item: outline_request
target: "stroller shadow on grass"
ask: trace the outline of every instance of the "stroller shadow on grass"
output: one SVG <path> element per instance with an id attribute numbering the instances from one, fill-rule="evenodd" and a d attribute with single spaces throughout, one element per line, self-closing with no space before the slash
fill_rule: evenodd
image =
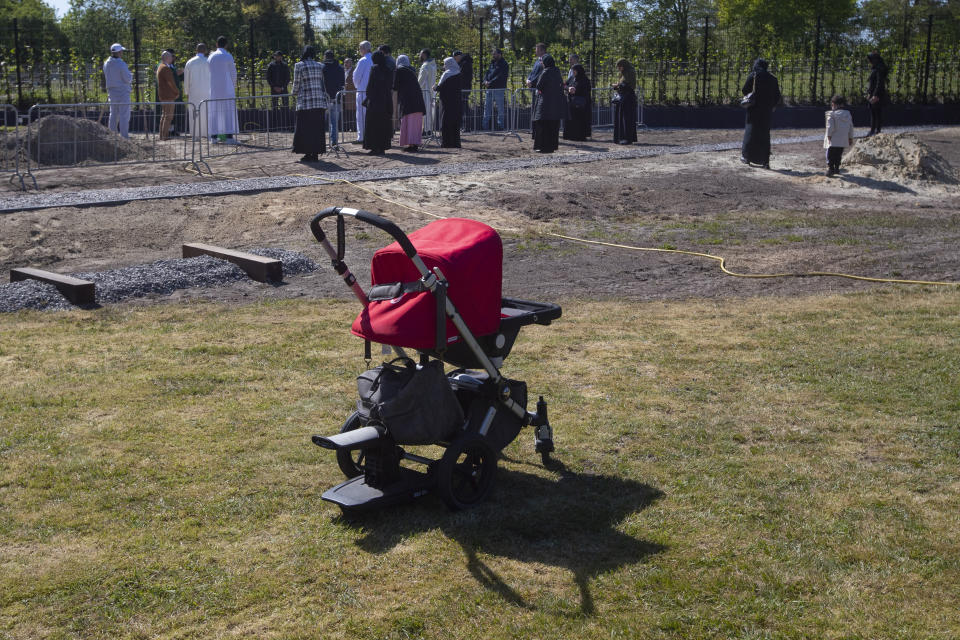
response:
<path id="1" fill-rule="evenodd" d="M 617 528 L 620 522 L 646 508 L 663 496 L 662 491 L 645 484 L 611 476 L 573 473 L 556 460 L 549 469 L 555 474 L 552 478 L 502 468 L 498 469 L 497 485 L 491 500 L 468 511 L 452 513 L 432 499 L 410 506 L 370 513 L 357 520 L 344 518 L 344 522 L 363 534 L 356 544 L 370 553 L 380 553 L 391 549 L 417 533 L 438 529 L 461 546 L 466 558 L 466 569 L 481 586 L 519 608 L 537 609 L 510 584 L 509 577 L 500 574 L 482 560 L 482 555 L 497 556 L 520 562 L 550 565 L 567 569 L 572 573 L 580 595 L 580 615 L 594 615 L 595 609 L 589 583 L 591 578 L 606 572 L 644 561 L 647 557 L 663 552 L 668 547 L 623 533 Z"/>

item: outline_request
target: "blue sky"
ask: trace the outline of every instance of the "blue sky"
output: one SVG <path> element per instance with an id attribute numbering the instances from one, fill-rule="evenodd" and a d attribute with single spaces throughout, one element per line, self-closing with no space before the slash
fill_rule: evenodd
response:
<path id="1" fill-rule="evenodd" d="M 58 17 L 62 17 L 69 10 L 70 0 L 44 0 L 46 4 L 52 6 L 56 11 Z"/>

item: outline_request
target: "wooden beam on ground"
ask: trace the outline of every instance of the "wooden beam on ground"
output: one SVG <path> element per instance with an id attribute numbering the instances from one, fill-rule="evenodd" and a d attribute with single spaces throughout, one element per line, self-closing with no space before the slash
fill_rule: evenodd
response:
<path id="1" fill-rule="evenodd" d="M 197 257 L 203 255 L 208 255 L 234 263 L 242 269 L 253 279 L 261 282 L 282 281 L 283 276 L 282 261 L 243 252 L 200 243 L 185 243 L 182 247 L 182 254 L 184 258 Z"/>
<path id="2" fill-rule="evenodd" d="M 77 305 L 95 304 L 95 283 L 48 271 L 31 268 L 16 268 L 10 270 L 10 282 L 16 282 L 31 279 L 45 282 L 54 285 L 68 300 Z"/>

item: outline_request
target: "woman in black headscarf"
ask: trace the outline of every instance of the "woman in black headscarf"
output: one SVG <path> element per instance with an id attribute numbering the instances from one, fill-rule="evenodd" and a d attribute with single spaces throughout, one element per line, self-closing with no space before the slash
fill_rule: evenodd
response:
<path id="1" fill-rule="evenodd" d="M 441 147 L 448 148 L 461 148 L 460 133 L 462 118 L 462 110 L 460 68 L 454 57 L 446 57 L 443 62 L 443 73 L 435 89 L 440 101 L 440 117 Z"/>
<path id="2" fill-rule="evenodd" d="M 296 97 L 295 126 L 293 140 L 293 152 L 304 154 L 299 162 L 318 162 L 318 154 L 325 154 L 325 118 L 328 105 L 328 96 L 325 89 L 322 65 L 315 60 L 315 50 L 313 46 L 305 46 L 301 59 L 295 66 L 292 93 Z"/>
<path id="3" fill-rule="evenodd" d="M 870 132 L 866 135 L 870 136 L 881 133 L 882 123 L 882 107 L 888 102 L 887 82 L 888 68 L 880 55 L 876 52 L 871 52 L 867 57 L 872 69 L 868 81 L 867 99 L 870 111 Z"/>
<path id="4" fill-rule="evenodd" d="M 614 99 L 614 142 L 618 144 L 630 144 L 637 141 L 636 114 L 637 109 L 636 86 L 636 72 L 631 63 L 622 57 L 616 64 L 619 74 L 618 83 L 612 87 L 616 92 Z"/>
<path id="5" fill-rule="evenodd" d="M 756 59 L 752 72 L 747 78 L 742 88 L 742 93 L 745 97 L 752 93 L 753 103 L 746 111 L 745 129 L 741 153 L 741 162 L 747 164 L 754 163 L 769 169 L 770 149 L 770 133 L 773 109 L 780 102 L 781 94 L 777 79 L 767 71 L 768 63 L 763 59 Z"/>
<path id="6" fill-rule="evenodd" d="M 591 136 L 592 102 L 590 81 L 585 72 L 584 68 L 580 63 L 572 66 L 573 78 L 567 87 L 569 105 L 569 117 L 564 122 L 563 138 L 568 140 L 583 141 Z"/>
<path id="7" fill-rule="evenodd" d="M 563 88 L 563 79 L 552 56 L 547 54 L 542 57 L 543 71 L 536 83 L 537 99 L 533 113 L 534 137 L 534 150 L 541 153 L 551 153 L 558 148 L 560 123 L 566 116 L 566 99 Z"/>
<path id="8" fill-rule="evenodd" d="M 383 155 L 386 149 L 390 148 L 393 135 L 392 117 L 393 109 L 392 89 L 393 85 L 393 68 L 388 65 L 385 55 L 380 51 L 375 51 L 372 56 L 373 65 L 371 69 L 364 102 L 366 107 L 365 126 L 363 148 L 368 149 L 370 155 Z"/>

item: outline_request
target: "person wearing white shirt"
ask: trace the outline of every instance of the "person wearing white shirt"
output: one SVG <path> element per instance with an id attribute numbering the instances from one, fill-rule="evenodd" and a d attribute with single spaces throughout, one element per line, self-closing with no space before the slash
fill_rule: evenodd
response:
<path id="1" fill-rule="evenodd" d="M 111 131 L 118 131 L 123 138 L 129 138 L 130 106 L 130 97 L 132 82 L 132 75 L 127 65 L 122 59 L 122 52 L 126 50 L 120 43 L 114 43 L 110 48 L 110 56 L 103 65 L 103 72 L 110 105 L 108 126 Z"/>
<path id="2" fill-rule="evenodd" d="M 368 41 L 362 41 L 358 47 L 360 57 L 355 66 L 352 78 L 356 89 L 356 117 L 358 136 L 357 141 L 362 142 L 364 138 L 364 122 L 366 114 L 366 108 L 362 105 L 366 97 L 366 90 L 372 65 L 372 44 Z"/>
<path id="3" fill-rule="evenodd" d="M 196 48 L 196 55 L 187 62 L 184 68 L 184 92 L 187 96 L 192 109 L 197 110 L 203 101 L 210 98 L 210 74 L 209 63 L 206 56 L 207 48 L 204 43 L 199 43 Z M 188 118 L 191 133 L 193 137 L 206 137 L 208 129 L 207 123 L 208 119 L 206 104 L 200 111 L 198 120 L 194 122 L 193 118 Z"/>
<path id="4" fill-rule="evenodd" d="M 227 42 L 226 37 L 220 36 L 217 41 L 217 50 L 211 54 L 208 59 L 210 78 L 210 98 L 213 102 L 209 103 L 209 112 L 208 131 L 211 136 L 217 136 L 219 141 L 232 144 L 238 144 L 233 135 L 239 133 L 235 86 L 236 88 L 237 72 L 233 56 L 226 50 Z"/>
<path id="5" fill-rule="evenodd" d="M 434 123 L 435 95 L 433 89 L 436 83 L 436 78 L 437 70 L 436 61 L 431 57 L 431 53 L 429 49 L 424 49 L 419 53 L 419 58 L 422 63 L 418 75 L 418 81 L 422 91 L 426 107 L 426 111 L 423 122 L 424 131 L 430 133 L 434 132 Z"/>

